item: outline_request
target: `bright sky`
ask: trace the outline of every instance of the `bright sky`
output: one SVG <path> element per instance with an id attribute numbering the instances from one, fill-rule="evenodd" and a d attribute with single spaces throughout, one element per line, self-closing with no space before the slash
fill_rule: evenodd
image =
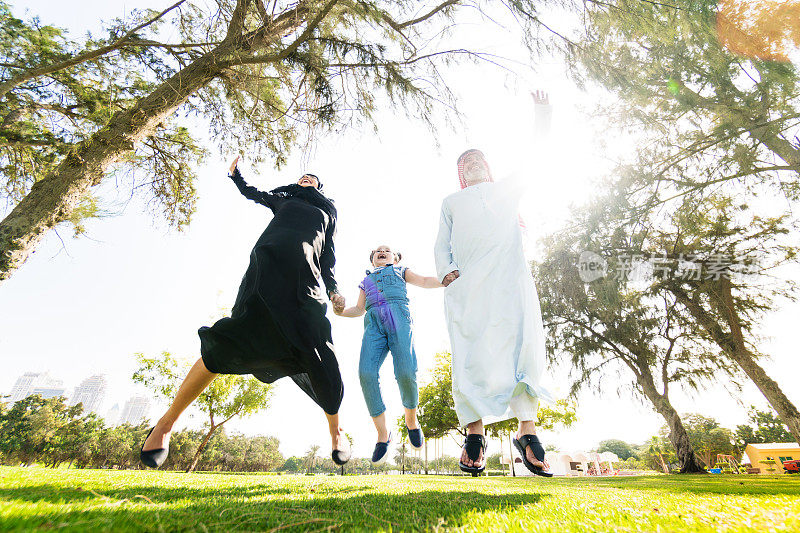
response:
<path id="1" fill-rule="evenodd" d="M 104 207 L 117 215 L 88 222 L 88 237 L 72 239 L 67 228 L 50 235 L 21 269 L 0 287 L 0 352 L 5 370 L 0 377 L 0 392 L 8 392 L 22 372 L 48 370 L 70 389 L 90 374 L 105 373 L 111 384 L 105 408 L 143 391 L 130 381 L 136 351 L 153 355 L 165 350 L 192 360 L 199 355 L 198 326 L 211 324 L 221 308 L 231 307 L 252 246 L 270 219 L 270 211 L 244 199 L 225 175 L 229 163 L 213 156 L 199 170 L 197 212 L 189 229 L 181 234 L 153 221 L 138 201 L 127 202 L 126 194 L 104 188 Z M 437 140 L 417 122 L 390 111 L 378 115 L 378 134 L 369 127 L 322 139 L 305 164 L 298 154 L 280 173 L 264 166 L 256 177 L 244 154 L 242 171 L 250 183 L 264 190 L 293 181 L 306 170 L 319 174 L 338 208 L 337 277 L 342 294 L 354 303 L 371 248 L 385 243 L 402 252 L 405 265 L 424 275 L 434 275 L 433 248 L 442 198 L 457 189 L 455 157 L 468 147 L 481 147 L 498 177 L 522 166 L 536 182 L 520 207 L 534 240 L 565 222 L 569 205 L 592 197 L 592 181 L 606 164 L 597 133 L 605 126 L 588 119 L 595 94 L 581 92 L 564 77 L 564 66 L 553 60 L 538 62 L 517 81 L 486 65 L 457 67 L 449 73 L 457 83 L 464 122 L 453 130 L 442 124 Z M 544 433 L 543 440 L 566 450 L 590 449 L 609 437 L 640 443 L 663 426 L 663 419 L 622 389 L 629 377 L 601 376 L 607 387 L 602 396 L 582 395 L 576 425 L 570 430 Z M 327 449 L 330 443 L 322 411 L 288 380 L 280 380 L 272 406 L 262 414 L 229 423 L 229 430 L 278 436 L 284 455 L 300 455 L 315 443 Z M 334 340 L 345 384 L 342 418 L 344 429 L 355 437 L 355 454 L 369 456 L 376 437 L 362 398 L 356 372 L 362 330 L 361 320 L 331 316 Z M 796 351 L 800 338 L 796 322 L 800 305 L 786 305 L 765 322 L 763 351 L 773 357 L 762 364 L 797 405 L 800 397 L 790 378 L 800 371 Z M 168 2 L 113 2 L 90 0 L 68 3 L 34 0 L 14 3 L 18 17 L 23 9 L 79 34 L 96 27 L 96 20 L 120 16 L 135 6 L 166 6 Z M 436 351 L 450 349 L 443 314 L 442 291 L 409 288 L 421 382 L 425 381 Z M 720 387 L 691 397 L 674 390 L 673 401 L 679 412 L 700 412 L 730 427 L 746 422 L 746 406 L 766 404 L 754 386 L 747 384 L 736 399 Z M 546 162 L 531 160 L 531 131 L 533 107 L 528 91 L 539 87 L 549 91 L 554 108 L 552 146 Z M 518 40 L 486 27 L 466 26 L 467 35 L 502 55 L 523 58 Z M 403 412 L 389 361 L 380 375 L 391 420 Z M 566 394 L 565 371 L 554 368 L 547 383 L 558 396 Z M 197 413 L 184 421 L 195 428 L 204 421 Z M 152 410 L 156 418 L 163 405 Z M 455 444 L 446 453 L 457 454 Z"/>

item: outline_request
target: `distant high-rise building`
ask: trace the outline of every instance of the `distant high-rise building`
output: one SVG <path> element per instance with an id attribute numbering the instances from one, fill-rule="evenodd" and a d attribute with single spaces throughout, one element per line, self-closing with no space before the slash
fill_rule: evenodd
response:
<path id="1" fill-rule="evenodd" d="M 45 398 L 50 398 L 58 396 L 63 396 L 65 392 L 62 381 L 51 377 L 47 372 L 38 373 L 34 372 L 27 372 L 18 378 L 10 394 L 9 402 L 13 403 L 34 394 L 38 394 Z"/>
<path id="2" fill-rule="evenodd" d="M 133 425 L 137 425 L 147 418 L 150 410 L 150 399 L 144 396 L 136 396 L 131 398 L 126 402 L 119 420 L 119 424 L 123 424 L 127 423 Z"/>
<path id="3" fill-rule="evenodd" d="M 81 402 L 85 412 L 89 412 L 98 413 L 101 405 L 105 397 L 107 383 L 104 375 L 95 375 L 84 380 L 75 390 L 69 403 L 71 405 L 76 405 Z"/>
<path id="4" fill-rule="evenodd" d="M 27 372 L 17 379 L 10 393 L 9 402 L 13 403 L 22 399 L 28 396 L 32 390 L 34 385 L 34 382 L 37 381 L 40 375 L 39 373 Z"/>
<path id="5" fill-rule="evenodd" d="M 38 386 L 33 389 L 30 395 L 38 395 L 45 399 L 53 398 L 61 396 L 65 396 L 66 389 L 62 386 L 54 385 L 56 386 L 47 385 L 42 386 Z"/>
<path id="6" fill-rule="evenodd" d="M 104 417 L 105 422 L 107 426 L 113 426 L 118 424 L 120 417 L 120 409 L 119 404 L 114 404 L 112 408 L 108 410 Z"/>

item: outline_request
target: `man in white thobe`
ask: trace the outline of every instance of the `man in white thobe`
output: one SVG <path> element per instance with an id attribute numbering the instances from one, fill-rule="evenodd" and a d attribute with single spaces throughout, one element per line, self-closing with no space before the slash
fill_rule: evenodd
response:
<path id="1" fill-rule="evenodd" d="M 527 183 L 527 176 L 515 175 L 495 183 L 482 152 L 468 149 L 458 160 L 459 178 L 463 190 L 444 198 L 435 250 L 437 273 L 445 288 L 444 301 L 452 352 L 452 389 L 456 411 L 461 425 L 466 426 L 468 435 L 461 459 L 462 470 L 477 473 L 485 466 L 483 424 L 516 418 L 520 421 L 515 443 L 529 469 L 538 475 L 547 475 L 543 449 L 535 435 L 539 398 L 553 401 L 540 382 L 546 363 L 544 336 L 539 301 L 529 266 L 524 256 L 522 222 L 518 214 L 519 201 Z M 544 94 L 536 93 L 537 129 L 541 129 L 541 121 L 549 119 L 550 110 Z M 480 443 L 480 453 L 468 453 L 470 440 Z"/>

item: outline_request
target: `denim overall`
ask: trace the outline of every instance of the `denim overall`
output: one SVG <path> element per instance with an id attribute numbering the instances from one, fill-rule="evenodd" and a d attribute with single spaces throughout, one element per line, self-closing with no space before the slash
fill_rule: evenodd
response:
<path id="1" fill-rule="evenodd" d="M 404 277 L 405 268 L 392 265 L 388 265 L 369 271 L 359 287 L 366 293 L 366 312 L 364 320 L 364 331 L 359 366 L 359 378 L 366 403 L 371 417 L 376 417 L 385 411 L 379 384 L 379 370 L 391 350 L 395 375 L 404 407 L 414 409 L 418 404 L 418 391 L 416 377 L 417 365 L 412 336 L 411 321 Z"/>

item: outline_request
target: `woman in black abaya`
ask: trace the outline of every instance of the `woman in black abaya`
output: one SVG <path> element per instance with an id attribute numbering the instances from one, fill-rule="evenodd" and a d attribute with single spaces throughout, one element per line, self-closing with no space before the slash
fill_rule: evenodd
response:
<path id="1" fill-rule="evenodd" d="M 325 315 L 326 307 L 318 281 L 321 277 L 332 304 L 336 310 L 344 309 L 344 298 L 338 293 L 334 275 L 334 243 L 336 210 L 332 202 L 320 192 L 322 185 L 316 176 L 307 173 L 296 183 L 266 193 L 246 184 L 237 167 L 238 156 L 231 166 L 230 177 L 245 197 L 269 208 L 275 215 L 256 243 L 250 255 L 250 263 L 241 283 L 230 317 L 221 319 L 212 326 L 200 328 L 201 354 L 182 384 L 171 406 L 149 434 L 142 448 L 141 459 L 146 466 L 157 467 L 166 459 L 170 431 L 178 417 L 218 374 L 250 374 L 267 384 L 288 376 L 323 409 L 327 416 L 332 440 L 332 458 L 339 465 L 349 460 L 349 450 L 343 450 L 344 435 L 339 425 L 338 411 L 343 397 L 343 386 L 331 336 L 331 326 Z"/>

